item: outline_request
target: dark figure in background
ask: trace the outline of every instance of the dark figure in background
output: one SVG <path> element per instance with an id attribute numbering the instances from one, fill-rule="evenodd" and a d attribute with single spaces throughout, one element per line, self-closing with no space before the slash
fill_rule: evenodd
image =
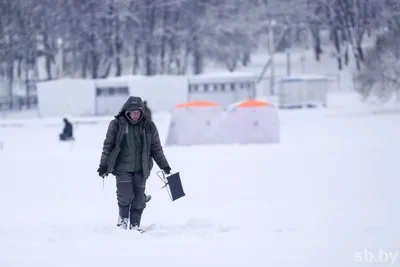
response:
<path id="1" fill-rule="evenodd" d="M 67 118 L 64 118 L 63 120 L 64 124 L 64 128 L 62 133 L 59 135 L 60 141 L 67 141 L 74 140 L 73 133 L 73 125 L 69 122 Z"/>
<path id="2" fill-rule="evenodd" d="M 109 124 L 103 146 L 99 167 L 97 171 L 100 177 L 105 177 L 110 173 L 116 176 L 117 198 L 119 210 L 119 214 L 117 226 L 123 229 L 135 229 L 141 232 L 140 224 L 143 211 L 149 199 L 145 194 L 146 183 L 152 169 L 154 159 L 159 168 L 163 170 L 166 174 L 170 174 L 171 169 L 165 156 L 161 145 L 157 128 L 153 121 L 149 120 L 144 114 L 144 105 L 140 97 L 129 97 L 120 111 Z"/>
<path id="3" fill-rule="evenodd" d="M 150 109 L 149 109 L 147 105 L 147 101 L 143 101 L 145 116 L 150 120 L 152 120 L 152 113 Z"/>

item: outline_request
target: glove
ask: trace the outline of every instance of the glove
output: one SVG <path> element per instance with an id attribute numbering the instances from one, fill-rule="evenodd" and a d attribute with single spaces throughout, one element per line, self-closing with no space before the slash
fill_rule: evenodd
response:
<path id="1" fill-rule="evenodd" d="M 170 174 L 171 170 L 172 169 L 168 166 L 164 168 L 163 167 L 163 171 L 168 175 Z"/>
<path id="2" fill-rule="evenodd" d="M 107 171 L 107 167 L 105 166 L 100 166 L 97 171 L 98 172 L 100 177 L 105 178 L 103 177 L 108 176 Z"/>

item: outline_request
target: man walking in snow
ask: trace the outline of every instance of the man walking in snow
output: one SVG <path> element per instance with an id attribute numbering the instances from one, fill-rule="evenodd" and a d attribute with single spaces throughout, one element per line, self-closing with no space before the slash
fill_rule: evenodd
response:
<path id="1" fill-rule="evenodd" d="M 124 229 L 130 228 L 139 230 L 142 214 L 149 199 L 145 194 L 146 181 L 150 175 L 153 165 L 153 158 L 156 163 L 166 174 L 170 174 L 171 169 L 165 156 L 161 145 L 157 128 L 154 122 L 148 119 L 144 114 L 144 106 L 141 97 L 129 97 L 121 110 L 110 123 L 104 140 L 100 163 L 98 170 L 99 176 L 104 177 L 110 173 L 116 176 L 118 208 L 119 208 L 118 226 Z"/>

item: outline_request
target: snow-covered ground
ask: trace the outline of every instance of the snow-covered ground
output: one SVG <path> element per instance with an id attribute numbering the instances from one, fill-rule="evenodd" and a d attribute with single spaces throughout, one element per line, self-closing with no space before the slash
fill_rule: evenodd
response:
<path id="1" fill-rule="evenodd" d="M 187 197 L 172 202 L 155 173 L 159 168 L 154 168 L 146 192 L 154 196 L 144 214 L 143 227 L 153 229 L 144 234 L 116 229 L 117 210 L 114 176 L 106 178 L 104 186 L 96 172 L 107 123 L 80 125 L 76 127 L 76 141 L 74 145 L 58 143 L 57 137 L 62 127 L 43 127 L 39 121 L 19 127 L 0 128 L 0 142 L 5 143 L 0 153 L 0 267 L 46 267 L 175 266 L 216 266 L 297 266 L 339 267 L 359 266 L 357 253 L 364 253 L 366 248 L 377 258 L 380 251 L 400 253 L 400 198 L 399 194 L 400 176 L 400 109 L 366 107 L 359 103 L 355 96 L 345 95 L 331 96 L 330 107 L 325 110 L 281 110 L 282 143 L 278 145 L 242 146 L 218 146 L 175 148 L 164 148 L 174 172 L 180 171 Z M 160 115 L 155 118 L 162 137 L 167 135 L 168 116 Z M 381 256 L 381 266 L 399 266 L 400 257 L 391 260 Z"/>

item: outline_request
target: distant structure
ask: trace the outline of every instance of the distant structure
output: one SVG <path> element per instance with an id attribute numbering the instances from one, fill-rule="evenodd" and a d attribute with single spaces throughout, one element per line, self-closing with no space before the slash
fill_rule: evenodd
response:
<path id="1" fill-rule="evenodd" d="M 225 108 L 234 103 L 245 100 L 254 99 L 257 95 L 255 80 L 257 76 L 247 73 L 224 73 L 220 74 L 191 76 L 192 77 L 162 75 L 153 77 L 135 76 L 120 77 L 113 79 L 61 79 L 37 83 L 38 101 L 38 114 L 42 117 L 60 117 L 66 114 L 73 116 L 111 116 L 117 113 L 122 105 L 129 96 L 139 96 L 148 102 L 153 113 L 164 112 L 170 112 L 179 103 L 198 100 L 214 102 Z"/>
<path id="2" fill-rule="evenodd" d="M 188 97 L 187 101 L 208 101 L 215 102 L 224 107 L 226 107 L 236 102 L 244 100 L 253 99 L 256 97 L 256 81 L 257 77 L 254 75 L 246 73 L 224 73 L 220 74 L 208 74 L 193 76 L 188 78 L 188 84 L 187 88 L 188 92 Z"/>
<path id="3" fill-rule="evenodd" d="M 280 143 L 280 121 L 277 108 L 271 103 L 258 100 L 245 100 L 231 106 L 226 112 L 224 119 L 219 127 L 218 138 L 220 144 L 238 144 L 242 145 L 251 144 L 273 144 Z"/>
<path id="4" fill-rule="evenodd" d="M 280 123 L 276 107 L 270 103 L 252 99 L 254 100 L 247 100 L 236 103 L 225 109 L 215 102 L 207 101 L 191 101 L 177 105 L 172 112 L 171 121 L 166 142 L 166 146 L 186 146 L 201 145 L 234 144 L 242 145 L 251 144 L 271 144 L 280 142 Z"/>
<path id="5" fill-rule="evenodd" d="M 170 126 L 166 142 L 166 146 L 185 146 L 198 145 L 215 144 L 217 141 L 217 136 L 218 128 L 223 118 L 223 108 L 217 103 L 209 101 L 191 101 L 189 102 L 183 103 L 176 105 L 172 112 Z"/>
<path id="6" fill-rule="evenodd" d="M 278 82 L 278 86 L 279 108 L 307 108 L 320 106 L 327 107 L 327 96 L 329 89 L 329 78 L 325 76 L 316 75 L 314 76 L 289 76 L 280 78 Z"/>
<path id="7" fill-rule="evenodd" d="M 125 103 L 126 99 L 130 96 L 130 91 L 129 86 L 127 82 L 123 82 L 109 81 L 105 80 L 100 82 L 96 80 L 95 84 L 96 95 L 95 100 L 95 115 L 114 115 L 118 113 L 121 106 Z"/>

